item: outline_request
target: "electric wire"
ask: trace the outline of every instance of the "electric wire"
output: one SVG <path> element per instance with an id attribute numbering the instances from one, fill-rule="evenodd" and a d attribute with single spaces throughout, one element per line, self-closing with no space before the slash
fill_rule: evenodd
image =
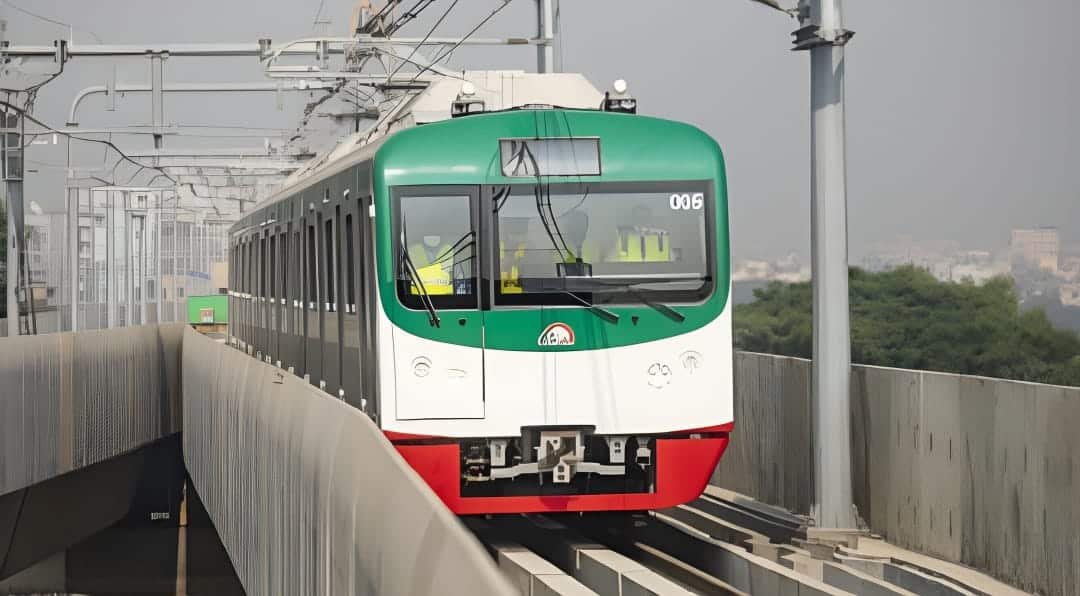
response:
<path id="1" fill-rule="evenodd" d="M 459 0 L 454 0 L 429 30 L 420 43 L 415 45 L 407 58 L 399 63 L 397 67 L 387 77 L 387 84 L 389 84 L 393 77 L 403 67 L 405 63 L 410 62 L 413 57 L 424 43 L 431 37 L 435 31 L 458 4 Z"/>
<path id="2" fill-rule="evenodd" d="M 456 42 L 448 51 L 441 53 L 427 65 L 420 69 L 413 76 L 406 84 L 413 83 L 425 72 L 433 65 L 437 64 L 443 57 L 453 51 L 467 40 L 489 21 L 502 11 L 506 7 L 514 0 L 502 0 L 502 4 L 498 6 L 475 26 L 463 37 Z M 371 136 L 375 134 L 383 124 L 386 124 L 390 117 L 396 114 L 404 102 L 415 95 L 406 92 L 398 100 L 394 107 L 386 113 L 385 117 L 382 118 L 373 126 L 365 139 L 370 140 Z M 431 33 L 427 34 L 430 38 Z"/>
<path id="3" fill-rule="evenodd" d="M 313 28 L 318 24 L 318 20 L 323 10 L 324 6 L 325 0 L 320 0 L 317 10 L 313 19 L 312 24 Z"/>
<path id="4" fill-rule="evenodd" d="M 100 37 L 93 32 L 87 29 L 77 28 L 69 24 L 32 12 L 13 3 L 9 0 L 0 0 L 4 4 L 22 13 L 32 17 L 49 23 L 68 28 L 69 30 L 87 33 L 95 39 L 99 43 L 103 43 Z"/>
<path id="5" fill-rule="evenodd" d="M 110 140 L 96 139 L 78 136 L 53 127 L 31 115 L 21 108 L 6 101 L 0 100 L 0 106 L 14 110 L 27 120 L 51 132 L 62 135 L 71 139 L 80 141 L 100 144 L 113 150 L 120 156 L 121 160 L 126 161 L 138 167 L 155 170 L 160 172 L 174 184 L 178 184 L 176 180 L 172 178 L 159 167 L 145 164 L 138 161 L 130 157 Z"/>
<path id="6" fill-rule="evenodd" d="M 109 170 L 111 175 L 115 176 L 116 169 L 121 162 L 127 162 L 137 167 L 136 175 L 144 170 L 150 170 L 158 172 L 145 186 L 151 186 L 159 178 L 165 178 L 175 187 L 188 187 L 194 197 L 199 198 L 213 200 L 214 197 L 201 196 L 196 192 L 194 183 L 183 183 L 174 178 L 167 172 L 165 167 L 151 165 L 143 163 L 129 156 L 110 140 L 96 139 L 79 136 L 56 128 L 36 118 L 17 106 L 7 101 L 0 100 L 0 107 L 14 110 L 27 120 L 51 132 L 62 135 L 73 140 L 103 145 L 105 149 L 102 162 L 108 162 L 108 153 L 111 148 L 119 157 Z M 116 184 L 93 176 L 91 178 L 109 185 Z"/>
<path id="7" fill-rule="evenodd" d="M 385 34 L 389 36 L 409 23 L 417 18 L 421 12 L 434 3 L 435 0 L 417 0 L 413 7 L 404 12 L 401 16 L 396 18 L 390 25 L 384 28 Z"/>
<path id="8" fill-rule="evenodd" d="M 451 48 L 439 54 L 431 61 L 431 65 L 425 67 L 414 75 L 413 81 L 430 68 L 430 66 L 438 63 L 447 55 L 455 50 L 459 47 L 489 21 L 502 11 L 506 7 L 514 0 L 502 0 L 502 4 L 497 7 L 488 15 L 483 19 L 468 33 L 454 44 Z"/>

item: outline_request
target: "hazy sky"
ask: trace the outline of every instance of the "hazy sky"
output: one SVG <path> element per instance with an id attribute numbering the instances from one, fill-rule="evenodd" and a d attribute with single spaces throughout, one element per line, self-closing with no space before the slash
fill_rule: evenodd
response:
<path id="1" fill-rule="evenodd" d="M 847 49 L 849 227 L 853 262 L 875 242 L 903 235 L 926 241 L 954 240 L 964 247 L 1004 248 L 1011 226 L 1058 225 L 1067 242 L 1080 242 L 1080 42 L 1073 30 L 1080 17 L 1077 0 L 981 1 L 977 0 L 846 1 L 847 26 L 857 33 Z M 617 77 L 627 79 L 643 113 L 693 122 L 718 139 L 727 156 L 735 258 L 764 257 L 809 250 L 809 178 L 808 55 L 789 51 L 794 21 L 746 0 L 666 2 L 627 0 L 562 0 L 562 53 L 564 70 L 582 72 L 602 89 Z M 88 30 L 110 43 L 253 41 L 266 35 L 279 42 L 309 34 L 319 0 L 186 0 L 182 3 L 142 0 L 10 0 L 21 7 L 74 26 L 76 41 L 90 41 Z M 243 96 L 166 99 L 168 122 L 292 128 L 305 98 L 293 98 L 278 112 L 272 94 Z M 54 125 L 63 125 L 74 93 L 84 86 L 104 83 L 112 67 L 88 58 L 71 61 L 64 75 L 41 91 L 35 115 Z M 265 80 L 255 58 L 220 61 L 169 60 L 169 81 Z M 29 177 L 26 195 L 49 207 L 62 195 L 64 147 L 34 146 L 27 157 L 40 173 Z M 105 112 L 102 97 L 86 101 L 79 115 L 82 126 L 147 123 L 149 101 L 146 95 L 121 99 L 118 112 Z M 530 48 L 462 50 L 451 62 L 456 68 L 535 68 L 535 51 Z M 47 44 L 67 31 L 0 4 L 13 43 Z M 523 35 L 535 32 L 533 0 L 516 0 L 477 35 Z M 500 0 L 463 0 L 439 30 L 443 35 L 463 34 Z M 322 15 L 333 20 L 333 32 L 344 34 L 353 0 L 325 0 Z M 262 146 L 261 137 L 204 140 L 169 137 L 167 148 L 214 142 L 237 146 Z M 147 83 L 146 59 L 131 59 L 119 67 L 121 82 Z M 403 34 L 423 35 L 450 0 L 439 0 Z M 104 159 L 99 147 L 76 150 L 79 163 Z M 120 138 L 125 147 L 146 146 L 146 139 Z M 256 135 L 263 132 L 221 130 L 217 133 Z"/>

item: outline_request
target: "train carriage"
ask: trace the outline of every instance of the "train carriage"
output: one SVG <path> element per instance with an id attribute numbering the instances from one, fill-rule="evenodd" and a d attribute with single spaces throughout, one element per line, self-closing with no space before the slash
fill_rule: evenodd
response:
<path id="1" fill-rule="evenodd" d="M 343 150 L 237 223 L 230 234 L 232 343 L 292 370 L 371 416 L 404 457 L 455 513 L 654 509 L 689 501 L 700 494 L 725 448 L 733 425 L 729 243 L 724 163 L 718 144 L 700 130 L 682 123 L 600 109 L 573 109 L 522 103 L 508 109 L 481 111 L 409 127 Z"/>

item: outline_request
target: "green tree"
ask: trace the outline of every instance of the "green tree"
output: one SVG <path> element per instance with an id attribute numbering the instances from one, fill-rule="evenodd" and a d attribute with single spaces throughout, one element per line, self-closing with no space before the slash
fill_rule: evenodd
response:
<path id="1" fill-rule="evenodd" d="M 1080 385 L 1080 334 L 1052 326 L 1042 308 L 1021 311 L 1011 278 L 997 277 L 978 285 L 969 281 L 957 283 L 937 281 L 927 270 L 908 266 L 877 274 L 853 268 L 849 272 L 852 343 L 852 360 L 858 363 L 969 374 L 1069 385 Z M 812 349 L 811 287 L 809 283 L 785 284 L 777 282 L 755 291 L 755 302 L 735 307 L 735 344 L 740 349 L 810 358 Z"/>

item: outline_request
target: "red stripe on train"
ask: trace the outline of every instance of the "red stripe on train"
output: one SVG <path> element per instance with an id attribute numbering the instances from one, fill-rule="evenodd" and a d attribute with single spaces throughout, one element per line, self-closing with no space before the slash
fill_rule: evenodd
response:
<path id="1" fill-rule="evenodd" d="M 657 468 L 656 492 L 650 493 L 540 496 L 462 497 L 460 493 L 460 453 L 458 443 L 418 445 L 395 445 L 399 452 L 454 513 L 463 514 L 663 509 L 692 501 L 701 495 L 729 442 L 726 434 L 698 439 L 657 437 L 655 464 Z M 685 434 L 725 433 L 733 428 L 733 423 L 679 432 Z M 409 438 L 423 438 L 416 435 L 408 435 Z"/>

